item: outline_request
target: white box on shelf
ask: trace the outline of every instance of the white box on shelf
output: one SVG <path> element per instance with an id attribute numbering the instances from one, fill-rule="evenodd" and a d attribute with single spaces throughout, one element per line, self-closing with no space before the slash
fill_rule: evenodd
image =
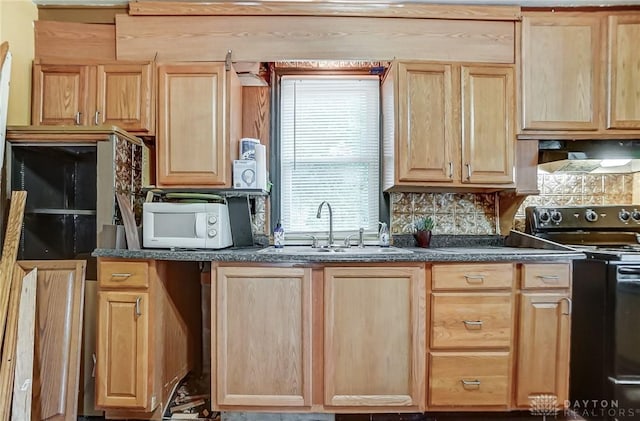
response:
<path id="1" fill-rule="evenodd" d="M 233 187 L 236 189 L 257 189 L 256 164 L 256 160 L 233 160 Z"/>

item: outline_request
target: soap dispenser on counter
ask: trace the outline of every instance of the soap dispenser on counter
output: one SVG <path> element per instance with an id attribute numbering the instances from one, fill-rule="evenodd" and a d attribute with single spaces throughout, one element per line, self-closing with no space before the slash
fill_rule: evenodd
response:
<path id="1" fill-rule="evenodd" d="M 389 247 L 390 243 L 389 236 L 389 231 L 386 222 L 380 222 L 379 239 L 379 246 L 382 247 Z"/>
<path id="2" fill-rule="evenodd" d="M 285 244 L 285 235 L 284 230 L 280 222 L 278 222 L 275 227 L 273 232 L 274 236 L 274 247 L 277 248 L 283 248 Z"/>

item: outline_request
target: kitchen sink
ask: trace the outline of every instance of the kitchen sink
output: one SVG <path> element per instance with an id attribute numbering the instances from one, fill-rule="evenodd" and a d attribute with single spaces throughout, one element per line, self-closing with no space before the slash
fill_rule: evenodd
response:
<path id="1" fill-rule="evenodd" d="M 394 247 L 388 247 L 370 246 L 362 248 L 354 247 L 337 247 L 327 248 L 323 247 L 317 248 L 313 248 L 309 246 L 286 246 L 283 248 L 276 248 L 271 246 L 258 251 L 257 253 L 291 255 L 315 255 L 324 254 L 347 255 L 368 255 L 391 254 L 410 254 L 414 253 L 410 250 Z"/>

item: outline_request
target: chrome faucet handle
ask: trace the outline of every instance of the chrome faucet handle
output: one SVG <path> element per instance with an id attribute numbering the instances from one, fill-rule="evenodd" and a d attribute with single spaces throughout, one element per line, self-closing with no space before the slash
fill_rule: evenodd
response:
<path id="1" fill-rule="evenodd" d="M 358 236 L 359 234 L 358 241 L 358 248 L 364 248 L 364 228 L 360 227 L 362 228 L 359 228 L 359 231 Z"/>
<path id="2" fill-rule="evenodd" d="M 351 238 L 355 236 L 357 234 L 349 234 L 351 235 L 347 235 L 344 239 L 344 247 L 348 247 L 347 248 L 351 247 L 351 243 L 350 242 Z"/>
<path id="3" fill-rule="evenodd" d="M 308 237 L 311 238 L 312 242 L 312 248 L 318 248 L 319 246 L 319 241 L 317 237 L 313 235 L 308 234 L 304 234 Z"/>

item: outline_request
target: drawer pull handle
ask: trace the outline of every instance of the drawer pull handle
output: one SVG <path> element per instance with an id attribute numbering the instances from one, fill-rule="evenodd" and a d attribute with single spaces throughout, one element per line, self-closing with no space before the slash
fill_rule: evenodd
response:
<path id="1" fill-rule="evenodd" d="M 560 278 L 559 275 L 537 275 L 537 278 L 541 279 L 543 283 L 553 284 L 557 284 Z"/>
<path id="2" fill-rule="evenodd" d="M 479 388 L 480 384 L 481 384 L 480 380 L 474 379 L 476 380 L 469 380 L 461 379 L 462 384 L 464 389 L 472 387 L 475 388 Z"/>
<path id="3" fill-rule="evenodd" d="M 112 273 L 111 276 L 112 278 L 116 278 L 118 280 L 125 280 L 133 275 L 130 273 Z"/>
<path id="4" fill-rule="evenodd" d="M 463 322 L 466 328 L 481 328 L 483 324 L 483 321 L 481 320 L 463 320 Z"/>
<path id="5" fill-rule="evenodd" d="M 135 314 L 136 316 L 140 316 L 142 315 L 140 305 L 141 301 L 141 297 L 137 297 L 135 303 Z"/>
<path id="6" fill-rule="evenodd" d="M 475 283 L 475 284 L 479 283 L 483 283 L 484 279 L 484 275 L 464 275 L 465 280 L 466 278 L 467 283 Z"/>

